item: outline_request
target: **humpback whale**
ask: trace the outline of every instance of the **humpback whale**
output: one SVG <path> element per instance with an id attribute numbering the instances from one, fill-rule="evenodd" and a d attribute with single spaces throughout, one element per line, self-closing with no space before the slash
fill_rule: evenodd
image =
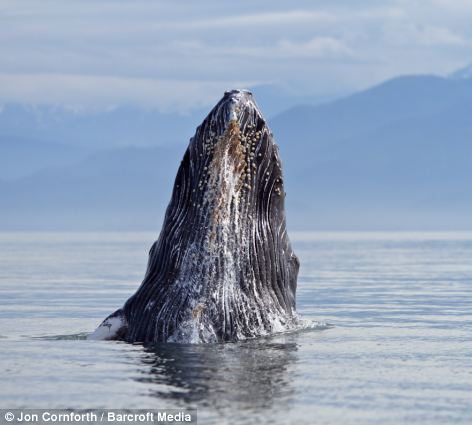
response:
<path id="1" fill-rule="evenodd" d="M 116 339 L 134 343 L 168 342 L 197 343 L 228 342 L 260 336 L 294 328 L 298 323 L 295 299 L 299 261 L 294 253 L 287 234 L 284 204 L 285 196 L 282 166 L 277 145 L 251 93 L 245 90 L 231 90 L 226 93 L 200 125 L 191 139 L 180 165 L 159 237 L 150 249 L 147 270 L 142 283 L 135 294 L 118 310 L 106 318 L 89 338 L 94 339 Z"/>

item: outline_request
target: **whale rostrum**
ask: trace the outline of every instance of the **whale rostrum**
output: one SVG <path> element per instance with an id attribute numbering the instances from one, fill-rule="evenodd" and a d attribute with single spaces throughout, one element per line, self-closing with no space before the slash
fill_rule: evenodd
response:
<path id="1" fill-rule="evenodd" d="M 189 144 L 177 173 L 173 190 L 159 238 L 151 247 L 146 274 L 140 287 L 123 307 L 104 320 L 90 338 L 101 339 L 120 339 L 130 342 L 181 342 L 185 343 L 234 341 L 268 334 L 293 328 L 298 322 L 295 306 L 295 299 L 299 262 L 293 251 L 287 234 L 284 206 L 285 192 L 278 147 L 250 92 L 242 90 L 233 90 L 226 93 L 197 129 Z"/>

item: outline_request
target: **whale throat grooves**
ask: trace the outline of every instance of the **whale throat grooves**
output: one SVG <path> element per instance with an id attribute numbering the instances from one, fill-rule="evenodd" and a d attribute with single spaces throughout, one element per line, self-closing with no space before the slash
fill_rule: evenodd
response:
<path id="1" fill-rule="evenodd" d="M 251 94 L 246 91 L 234 90 L 226 93 L 197 129 L 189 144 L 180 165 L 159 238 L 151 247 L 146 274 L 140 287 L 122 308 L 109 317 L 118 317 L 122 324 L 119 338 L 131 342 L 225 342 L 260 336 L 292 328 L 297 322 L 295 307 L 295 295 L 299 262 L 293 251 L 287 234 L 284 207 L 285 195 L 281 164 L 277 145 Z"/>

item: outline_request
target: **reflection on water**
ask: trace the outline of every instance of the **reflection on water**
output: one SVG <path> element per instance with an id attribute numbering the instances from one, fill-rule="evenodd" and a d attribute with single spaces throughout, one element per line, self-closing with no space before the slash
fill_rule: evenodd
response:
<path id="1" fill-rule="evenodd" d="M 279 403 L 288 404 L 293 394 L 293 378 L 290 373 L 290 366 L 297 362 L 297 342 L 280 342 L 267 339 L 263 340 L 253 340 L 231 344 L 192 345 L 158 344 L 145 349 L 146 355 L 142 360 L 148 367 L 137 380 L 141 382 L 152 383 L 151 394 L 157 398 L 171 398 L 180 405 L 200 407 L 211 407 L 219 410 L 231 407 L 231 409 L 271 409 Z"/>

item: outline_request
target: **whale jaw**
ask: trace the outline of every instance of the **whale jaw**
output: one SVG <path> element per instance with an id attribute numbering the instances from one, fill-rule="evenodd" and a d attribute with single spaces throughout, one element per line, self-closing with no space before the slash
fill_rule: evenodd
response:
<path id="1" fill-rule="evenodd" d="M 98 327 L 94 332 L 88 335 L 87 339 L 92 340 L 118 340 L 125 339 L 128 331 L 126 319 L 121 309 L 106 318 Z"/>
<path id="2" fill-rule="evenodd" d="M 190 143 L 179 168 L 160 236 L 151 249 L 146 275 L 140 287 L 120 311 L 122 316 L 120 337 L 130 342 L 213 342 L 234 341 L 268 334 L 293 327 L 297 320 L 295 310 L 295 294 L 298 269 L 298 260 L 291 247 L 285 228 L 284 197 L 282 171 L 277 145 L 249 91 L 234 90 L 227 93 L 198 128 Z"/>

